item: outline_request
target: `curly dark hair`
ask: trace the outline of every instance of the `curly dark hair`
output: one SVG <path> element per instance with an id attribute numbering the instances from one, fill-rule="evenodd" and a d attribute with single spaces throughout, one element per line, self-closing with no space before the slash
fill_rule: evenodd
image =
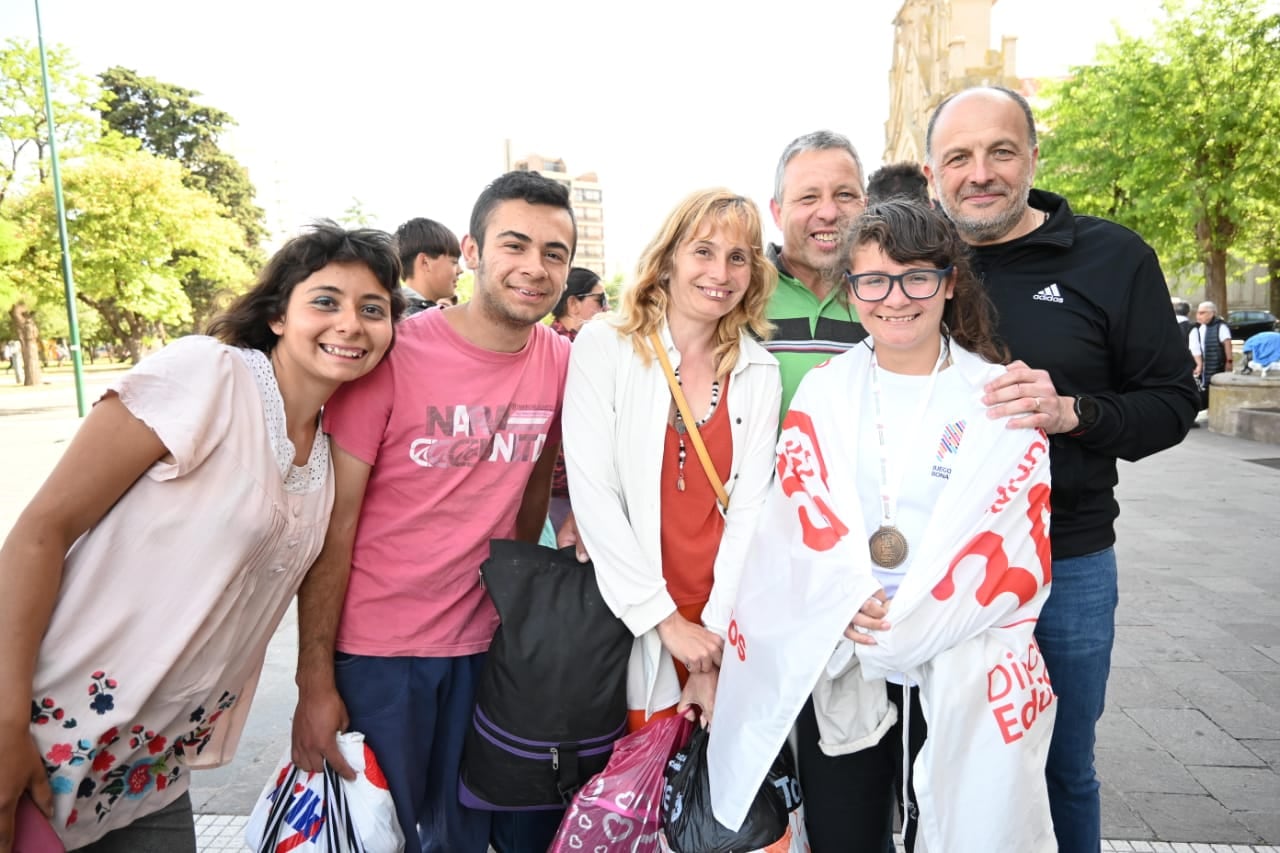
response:
<path id="1" fill-rule="evenodd" d="M 961 346 L 996 364 L 1006 364 L 1011 360 L 1007 347 L 995 334 L 996 316 L 995 309 L 984 288 L 973 271 L 968 248 L 950 221 L 939 210 L 902 197 L 895 197 L 871 205 L 852 221 L 842 238 L 839 256 L 848 261 L 859 247 L 874 244 L 897 264 L 924 262 L 937 269 L 953 267 L 954 285 L 953 297 L 945 302 L 943 321 L 951 338 Z M 838 270 L 834 274 L 839 277 L 844 270 Z"/>
<path id="2" fill-rule="evenodd" d="M 317 220 L 282 246 L 271 258 L 250 290 L 240 296 L 207 326 L 206 333 L 229 345 L 272 352 L 279 338 L 268 325 L 285 313 L 293 289 L 310 275 L 331 263 L 358 263 L 367 267 L 389 294 L 393 322 L 399 319 L 407 303 L 399 288 L 401 268 L 391 235 L 376 229 L 347 230 L 331 220 Z"/>

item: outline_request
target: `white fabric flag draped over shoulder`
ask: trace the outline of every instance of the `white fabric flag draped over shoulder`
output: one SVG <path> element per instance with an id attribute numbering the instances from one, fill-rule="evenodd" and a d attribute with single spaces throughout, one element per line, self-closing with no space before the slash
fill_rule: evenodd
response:
<path id="1" fill-rule="evenodd" d="M 953 364 L 974 392 L 950 476 L 924 539 L 911 545 L 916 555 L 891 605 L 891 629 L 878 633 L 876 646 L 854 645 L 842 633 L 864 601 L 881 589 L 872 572 L 857 488 L 858 463 L 853 435 L 868 374 L 868 351 L 858 347 L 807 375 L 784 422 L 777 448 L 777 473 L 742 580 L 729 630 L 708 753 L 714 813 L 723 824 L 737 827 L 811 691 L 814 695 L 823 752 L 837 756 L 876 744 L 897 719 L 881 680 L 888 673 L 899 672 L 917 683 L 930 733 L 913 771 L 921 815 L 917 850 L 978 853 L 1001 849 L 1035 852 L 1056 850 L 1042 772 L 1057 705 L 1032 633 L 1050 587 L 1048 439 L 1038 430 L 1016 429 L 988 419 L 980 402 L 981 386 L 1003 370 L 953 345 Z"/>

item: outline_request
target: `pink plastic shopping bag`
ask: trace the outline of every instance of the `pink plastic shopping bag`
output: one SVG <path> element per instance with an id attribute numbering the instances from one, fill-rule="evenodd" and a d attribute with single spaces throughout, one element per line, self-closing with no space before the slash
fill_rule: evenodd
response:
<path id="1" fill-rule="evenodd" d="M 15 816 L 16 820 L 13 848 L 14 853 L 64 853 L 65 848 L 48 820 L 35 804 L 29 795 L 24 794 L 19 801 Z"/>
<path id="2" fill-rule="evenodd" d="M 661 850 L 661 802 L 665 783 L 664 772 L 669 759 L 688 742 L 693 724 L 679 716 L 656 720 L 616 742 L 610 761 L 603 771 L 587 782 L 574 798 L 548 853 L 594 853 L 598 851 L 627 851 L 631 853 L 656 853 Z"/>

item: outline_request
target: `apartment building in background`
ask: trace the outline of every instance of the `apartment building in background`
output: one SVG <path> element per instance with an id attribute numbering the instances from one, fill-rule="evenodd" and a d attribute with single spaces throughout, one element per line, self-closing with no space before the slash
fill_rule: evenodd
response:
<path id="1" fill-rule="evenodd" d="M 591 269 L 603 278 L 607 278 L 605 259 L 605 218 L 602 188 L 596 174 L 592 171 L 571 177 L 563 159 L 532 155 L 512 161 L 508 152 L 508 170 L 532 171 L 557 181 L 568 188 L 577 223 L 578 239 L 574 265 Z"/>

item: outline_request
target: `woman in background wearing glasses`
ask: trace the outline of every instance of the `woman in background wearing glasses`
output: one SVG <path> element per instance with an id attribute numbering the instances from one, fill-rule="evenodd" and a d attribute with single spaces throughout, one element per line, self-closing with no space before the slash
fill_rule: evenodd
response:
<path id="1" fill-rule="evenodd" d="M 870 338 L 805 376 L 782 425 L 777 474 L 738 601 L 746 635 L 755 567 L 783 576 L 796 571 L 827 591 L 826 625 L 808 652 L 813 701 L 804 703 L 805 683 L 794 687 L 801 782 L 812 851 L 890 851 L 894 806 L 903 818 L 907 849 L 958 851 L 1054 849 L 1043 770 L 1056 705 L 1032 636 L 1039 610 L 1049 592 L 1047 439 L 1038 431 L 1012 429 L 988 416 L 980 400 L 984 385 L 1003 372 L 1008 353 L 996 338 L 988 299 L 968 264 L 966 247 L 943 215 L 915 202 L 895 198 L 867 208 L 843 237 L 848 297 Z M 777 594 L 765 603 L 771 619 L 819 620 L 819 604 L 797 614 L 780 613 Z"/>
<path id="2" fill-rule="evenodd" d="M 598 314 L 609 309 L 608 298 L 599 275 L 587 268 L 573 267 L 568 274 L 565 290 L 553 311 L 552 329 L 573 341 L 584 324 Z M 552 483 L 552 495 L 549 507 L 549 516 L 552 538 L 560 530 L 571 510 L 563 450 L 562 444 L 553 470 Z"/>
<path id="3" fill-rule="evenodd" d="M 553 319 L 552 328 L 559 333 L 573 340 L 583 325 L 597 314 L 609 310 L 608 298 L 599 275 L 589 269 L 574 266 L 569 272 L 564 293 L 553 310 Z"/>

